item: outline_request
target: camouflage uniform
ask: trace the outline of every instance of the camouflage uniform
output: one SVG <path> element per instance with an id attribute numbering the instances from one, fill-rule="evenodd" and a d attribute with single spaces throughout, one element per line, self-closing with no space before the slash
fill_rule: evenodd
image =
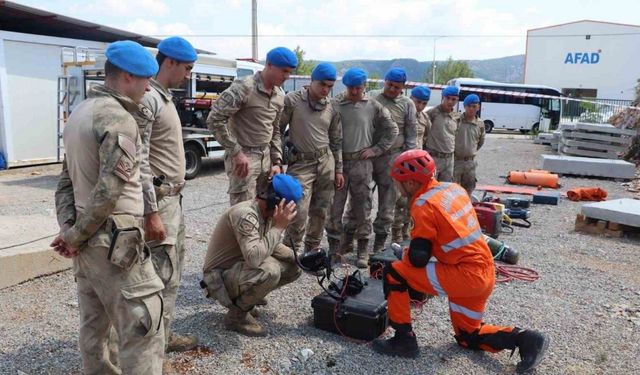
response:
<path id="1" fill-rule="evenodd" d="M 416 149 L 423 149 L 424 146 L 429 135 L 430 130 L 432 125 L 430 120 L 427 114 L 423 111 L 424 112 L 417 112 L 416 116 L 417 120 L 416 135 Z"/>
<path id="2" fill-rule="evenodd" d="M 392 241 L 399 243 L 410 237 L 408 233 L 409 227 L 410 215 L 408 205 L 408 199 L 399 194 L 399 196 L 396 202 L 394 221 L 392 225 Z M 416 116 L 417 120 L 416 133 L 416 149 L 422 149 L 425 142 L 428 136 L 431 125 L 429 118 L 425 112 L 417 112 Z"/>
<path id="3" fill-rule="evenodd" d="M 391 147 L 398 133 L 397 126 L 392 120 L 389 111 L 378 102 L 372 99 L 366 93 L 361 101 L 354 103 L 347 99 L 344 92 L 333 98 L 333 103 L 341 115 L 343 134 L 343 152 L 345 187 L 341 190 L 336 191 L 330 213 L 330 218 L 326 226 L 327 235 L 330 241 L 340 240 L 344 243 L 343 235 L 355 236 L 359 241 L 359 247 L 366 247 L 371 231 L 371 219 L 370 221 L 373 164 L 371 159 L 360 159 L 360 153 L 367 148 L 372 148 L 376 156 L 380 156 Z M 351 213 L 352 218 L 347 219 L 343 229 L 342 218 L 348 195 L 349 194 L 352 208 Z M 374 142 L 374 133 L 380 134 L 379 142 Z"/>
<path id="4" fill-rule="evenodd" d="M 128 374 L 161 374 L 164 354 L 164 342 L 162 281 L 157 275 L 149 255 L 144 249 L 142 224 L 143 204 L 139 170 L 141 158 L 141 143 L 135 121 L 131 114 L 140 108 L 128 98 L 104 86 L 96 86 L 89 91 L 88 98 L 77 107 L 69 118 L 64 131 L 66 154 L 61 177 L 56 192 L 56 206 L 59 224 L 74 224 L 62 236 L 66 244 L 79 250 L 79 254 L 73 258 L 73 268 L 78 287 L 80 318 L 80 348 L 85 374 L 117 374 L 121 371 L 109 360 L 107 347 L 110 325 L 114 326 L 120 339 L 119 361 L 122 372 Z M 114 223 L 139 229 L 137 240 L 124 246 L 126 250 L 137 251 L 139 258 L 129 270 L 115 265 L 108 259 Z"/>
<path id="5" fill-rule="evenodd" d="M 282 154 L 279 121 L 284 105 L 284 91 L 279 87 L 274 87 L 269 95 L 265 88 L 259 71 L 256 74 L 241 80 L 236 80 L 214 103 L 207 120 L 209 130 L 214 134 L 216 139 L 225 149 L 225 168 L 229 181 L 229 188 L 230 202 L 232 206 L 240 202 L 254 199 L 256 195 L 256 182 L 259 175 L 270 170 L 273 165 L 282 165 Z M 250 159 L 248 176 L 242 178 L 238 177 L 233 170 L 232 158 L 241 151 Z"/>
<path id="6" fill-rule="evenodd" d="M 455 182 L 461 185 L 468 193 L 471 197 L 476 185 L 476 171 L 477 163 L 475 160 L 475 156 L 484 143 L 485 137 L 485 128 L 484 123 L 481 119 L 477 117 L 470 121 L 461 116 L 459 120 L 455 143 L 455 157 L 454 174 Z"/>
<path id="7" fill-rule="evenodd" d="M 145 213 L 158 212 L 166 232 L 166 239 L 159 241 L 151 241 L 147 244 L 151 247 L 152 259 L 158 273 L 165 285 L 163 293 L 165 303 L 164 309 L 165 338 L 168 342 L 170 335 L 170 326 L 173 319 L 177 294 L 182 272 L 185 249 L 185 228 L 181 202 L 182 198 L 181 193 L 185 183 L 185 161 L 181 122 L 170 92 L 155 80 L 151 79 L 151 92 L 146 93 L 141 104 L 149 109 L 154 116 L 154 121 L 146 121 L 142 118 L 137 118 L 142 138 L 143 161 L 140 166 L 143 190 Z M 156 187 L 153 183 L 154 176 L 163 176 L 161 185 Z"/>
<path id="8" fill-rule="evenodd" d="M 289 150 L 287 174 L 296 177 L 303 187 L 303 197 L 297 206 L 297 215 L 287 228 L 284 243 L 289 244 L 293 242 L 298 250 L 302 248 L 302 240 L 306 227 L 305 250 L 310 250 L 319 246 L 322 238 L 327 211 L 332 201 L 334 193 L 334 178 L 336 173 L 342 173 L 342 127 L 339 114 L 328 98 L 324 98 L 317 102 L 312 102 L 309 97 L 308 88 L 302 88 L 301 90 L 287 94 L 285 98 L 285 108 L 280 121 L 282 126 L 289 124 Z"/>
<path id="9" fill-rule="evenodd" d="M 208 297 L 216 300 L 222 305 L 229 308 L 234 306 L 244 311 L 249 311 L 269 293 L 279 287 L 295 281 L 300 275 L 301 271 L 296 264 L 293 251 L 281 243 L 283 230 L 271 226 L 271 220 L 264 220 L 260 212 L 256 199 L 237 204 L 225 211 L 217 222 L 209 241 L 208 248 L 204 263 L 203 271 Z"/>
<path id="10" fill-rule="evenodd" d="M 430 109 L 427 113 L 432 125 L 427 140 L 425 144 L 425 148 L 433 158 L 436 164 L 437 171 L 435 177 L 438 181 L 445 182 L 453 182 L 453 176 L 455 140 L 457 126 L 458 114 L 453 111 L 449 113 L 442 110 L 442 104 Z"/>
<path id="11" fill-rule="evenodd" d="M 382 104 L 390 113 L 398 128 L 398 134 L 393 143 L 391 148 L 373 160 L 373 178 L 376 184 L 378 193 L 378 210 L 376 218 L 373 224 L 373 229 L 375 233 L 374 252 L 382 250 L 394 220 L 394 210 L 398 204 L 406 209 L 406 201 L 399 197 L 390 174 L 393 161 L 403 151 L 416 148 L 416 110 L 415 105 L 409 97 L 401 95 L 393 99 L 387 98 L 380 89 L 369 94 Z M 382 134 L 377 133 L 374 138 L 382 137 Z"/>

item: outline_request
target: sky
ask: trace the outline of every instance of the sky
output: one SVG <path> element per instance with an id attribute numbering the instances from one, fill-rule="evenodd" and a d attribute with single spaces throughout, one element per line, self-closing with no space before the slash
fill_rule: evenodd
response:
<path id="1" fill-rule="evenodd" d="M 526 31 L 530 29 L 586 19 L 629 24 L 640 24 L 640 1 L 548 0 L 522 1 L 518 0 L 304 0 L 258 0 L 259 58 L 264 58 L 268 50 L 276 46 L 299 47 L 305 50 L 307 59 L 330 61 L 357 59 L 380 59 L 411 58 L 421 61 L 430 61 L 434 59 L 488 59 L 525 53 Z M 194 46 L 231 58 L 251 57 L 251 0 L 11 0 L 25 5 L 108 26 L 160 38 L 172 35 L 180 35 L 191 41 Z"/>

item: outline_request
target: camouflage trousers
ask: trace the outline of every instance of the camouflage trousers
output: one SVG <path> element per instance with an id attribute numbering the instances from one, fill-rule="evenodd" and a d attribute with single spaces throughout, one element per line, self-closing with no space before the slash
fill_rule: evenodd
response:
<path id="1" fill-rule="evenodd" d="M 303 188 L 303 197 L 297 206 L 297 215 L 287 228 L 285 235 L 284 243 L 288 245 L 293 242 L 299 252 L 302 248 L 302 240 L 304 235 L 305 250 L 313 249 L 319 246 L 322 239 L 327 212 L 334 196 L 335 162 L 332 154 L 328 152 L 316 161 L 295 160 L 288 165 L 287 174 L 297 178 Z"/>
<path id="2" fill-rule="evenodd" d="M 434 176 L 438 181 L 443 182 L 453 182 L 454 178 L 453 173 L 454 166 L 454 162 L 453 153 L 449 156 L 445 157 L 437 157 L 432 155 L 436 165 L 436 175 Z"/>
<path id="3" fill-rule="evenodd" d="M 343 171 L 345 182 L 343 189 L 335 191 L 333 202 L 330 211 L 330 216 L 326 226 L 327 236 L 333 239 L 340 240 L 343 231 L 347 231 L 355 234 L 356 239 L 368 239 L 371 233 L 371 226 L 372 190 L 371 186 L 373 166 L 371 158 L 364 160 L 344 160 L 343 165 Z M 352 218 L 347 218 L 343 228 L 343 216 L 348 196 L 350 203 L 350 214 Z"/>
<path id="4" fill-rule="evenodd" d="M 396 201 L 394 219 L 392 226 L 393 230 L 402 230 L 409 227 L 410 223 L 410 215 L 408 203 L 408 199 L 400 194 L 399 195 Z"/>
<path id="5" fill-rule="evenodd" d="M 225 152 L 224 160 L 225 170 L 229 180 L 229 186 L 228 191 L 230 198 L 230 207 L 241 202 L 255 199 L 256 195 L 256 185 L 258 177 L 261 173 L 269 172 L 271 168 L 270 147 L 267 145 L 263 147 L 243 147 L 242 151 L 249 159 L 249 170 L 247 176 L 243 178 L 237 176 L 234 170 L 232 159 L 234 158 L 227 152 Z"/>
<path id="6" fill-rule="evenodd" d="M 244 311 L 250 311 L 257 303 L 265 298 L 270 292 L 299 278 L 302 270 L 296 264 L 293 250 L 282 244 L 278 244 L 272 255 L 262 262 L 257 269 L 242 261 L 238 262 L 228 269 L 214 269 L 205 273 L 203 279 L 207 289 L 207 296 L 218 301 L 222 305 L 226 307 L 236 306 Z"/>
<path id="7" fill-rule="evenodd" d="M 158 275 L 162 280 L 165 286 L 163 291 L 164 303 L 164 312 L 165 340 L 169 341 L 170 327 L 174 316 L 176 299 L 181 277 L 184 260 L 185 250 L 185 229 L 184 220 L 181 203 L 182 198 L 180 194 L 171 196 L 166 196 L 157 202 L 158 206 L 158 213 L 160 216 L 166 232 L 166 238 L 162 241 L 152 241 L 148 243 L 151 249 L 152 260 Z"/>
<path id="8" fill-rule="evenodd" d="M 454 171 L 454 181 L 462 186 L 467 192 L 471 196 L 476 186 L 477 179 L 476 178 L 476 174 L 477 162 L 474 160 L 455 160 Z"/>
<path id="9" fill-rule="evenodd" d="M 376 235 L 389 235 L 394 218 L 394 211 L 398 195 L 396 187 L 390 174 L 392 165 L 396 157 L 400 154 L 400 150 L 395 150 L 392 152 L 386 152 L 373 160 L 373 180 L 375 181 L 378 194 L 378 209 L 376 217 L 373 223 L 373 230 Z"/>
<path id="10" fill-rule="evenodd" d="M 164 287 L 162 280 L 157 275 L 150 257 L 137 263 L 128 271 L 112 264 L 108 259 L 110 236 L 105 229 L 100 229 L 73 260 L 73 269 L 77 284 L 80 315 L 80 326 L 79 345 L 85 374 L 161 374 L 164 355 L 163 297 L 161 292 Z M 115 328 L 119 340 L 117 358 L 111 358 L 108 347 L 111 327 Z"/>

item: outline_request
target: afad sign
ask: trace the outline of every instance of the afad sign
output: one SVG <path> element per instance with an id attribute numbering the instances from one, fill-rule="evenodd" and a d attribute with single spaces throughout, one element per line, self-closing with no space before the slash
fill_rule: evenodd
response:
<path id="1" fill-rule="evenodd" d="M 563 63 L 567 64 L 595 64 L 599 63 L 601 50 L 596 51 L 598 52 L 568 52 Z"/>

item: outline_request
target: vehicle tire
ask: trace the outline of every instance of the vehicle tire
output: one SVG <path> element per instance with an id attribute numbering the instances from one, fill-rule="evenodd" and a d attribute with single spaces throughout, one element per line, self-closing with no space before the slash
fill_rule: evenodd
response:
<path id="1" fill-rule="evenodd" d="M 530 134 L 537 134 L 539 131 L 539 123 L 535 123 L 532 127 L 530 131 Z"/>
<path id="2" fill-rule="evenodd" d="M 486 120 L 484 121 L 485 129 L 486 133 L 491 133 L 493 129 L 494 125 L 492 121 Z"/>
<path id="3" fill-rule="evenodd" d="M 202 156 L 200 148 L 195 144 L 192 143 L 185 145 L 185 158 L 186 170 L 185 179 L 188 180 L 195 178 L 198 174 L 202 166 Z"/>

